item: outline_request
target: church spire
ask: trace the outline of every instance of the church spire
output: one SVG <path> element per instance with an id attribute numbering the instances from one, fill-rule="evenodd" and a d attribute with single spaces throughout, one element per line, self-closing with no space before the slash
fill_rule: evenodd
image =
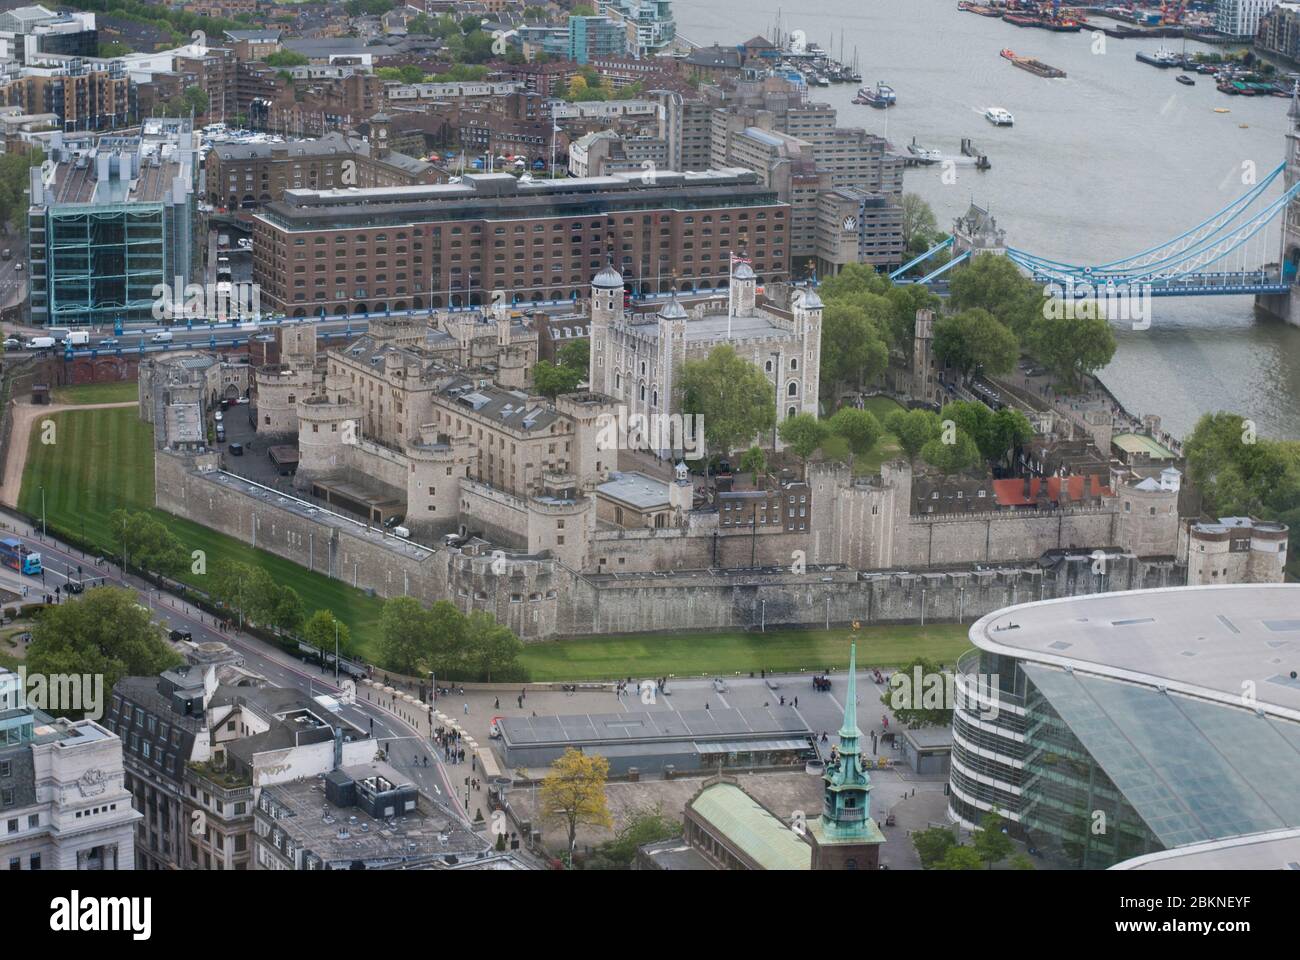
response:
<path id="1" fill-rule="evenodd" d="M 841 754 L 845 753 L 846 740 L 850 741 L 855 755 L 857 751 L 856 747 L 857 741 L 861 736 L 861 732 L 857 725 L 856 716 L 856 642 L 852 642 L 851 647 L 847 694 L 843 722 L 839 734 L 841 742 L 840 749 Z"/>

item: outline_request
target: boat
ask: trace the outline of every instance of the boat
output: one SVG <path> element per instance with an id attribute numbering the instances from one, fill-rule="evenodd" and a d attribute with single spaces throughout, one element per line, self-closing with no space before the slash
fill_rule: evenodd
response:
<path id="1" fill-rule="evenodd" d="M 1163 69 L 1182 64 L 1180 58 L 1176 55 L 1162 46 L 1153 54 L 1148 54 L 1144 52 L 1138 52 L 1135 56 L 1135 60 Z"/>
<path id="2" fill-rule="evenodd" d="M 1004 49 L 1000 54 L 1014 65 L 1043 78 L 1065 78 L 1067 73 L 1031 57 L 1024 57 L 1018 56 L 1008 49 Z"/>
<path id="3" fill-rule="evenodd" d="M 1000 56 L 1006 59 L 1014 61 L 1016 59 L 1016 55 L 1010 48 L 1005 48 L 1000 52 Z"/>
<path id="4" fill-rule="evenodd" d="M 1014 118 L 1012 114 L 1003 108 L 999 107 L 988 107 L 984 113 L 985 118 L 990 122 L 996 126 L 1012 126 L 1014 123 Z"/>
<path id="5" fill-rule="evenodd" d="M 920 163 L 927 165 L 933 164 L 941 161 L 943 157 L 942 153 L 938 150 L 925 148 L 918 145 L 914 137 L 912 141 L 908 146 L 909 153 Z"/>
<path id="6" fill-rule="evenodd" d="M 1214 108 L 1214 112 L 1222 114 L 1230 113 L 1230 108 L 1218 107 Z"/>
<path id="7" fill-rule="evenodd" d="M 865 87 L 860 88 L 853 102 L 883 109 L 896 105 L 896 95 L 890 86 L 881 81 L 877 83 L 875 88 Z"/>
<path id="8" fill-rule="evenodd" d="M 1188 86 L 1195 85 L 1195 80 L 1185 74 L 1176 76 L 1176 82 Z"/>

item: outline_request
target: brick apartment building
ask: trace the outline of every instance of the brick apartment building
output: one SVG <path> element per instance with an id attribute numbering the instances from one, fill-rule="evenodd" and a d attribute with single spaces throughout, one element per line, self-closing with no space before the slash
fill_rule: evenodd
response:
<path id="1" fill-rule="evenodd" d="M 378 190 L 285 190 L 283 199 L 267 205 L 254 216 L 254 276 L 267 306 L 294 316 L 481 304 L 497 289 L 519 302 L 584 298 L 591 278 L 611 256 L 632 289 L 645 293 L 677 286 L 705 290 L 726 288 L 732 251 L 745 250 L 757 274 L 766 281 L 784 280 L 789 273 L 788 210 L 751 171 L 731 168 L 690 174 L 664 172 L 647 184 L 638 176 L 524 182 L 509 174 L 469 174 L 458 184 Z"/>

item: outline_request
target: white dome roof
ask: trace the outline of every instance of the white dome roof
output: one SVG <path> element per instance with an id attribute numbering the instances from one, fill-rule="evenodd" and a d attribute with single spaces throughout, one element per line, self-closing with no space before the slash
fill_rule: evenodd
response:
<path id="1" fill-rule="evenodd" d="M 804 290 L 802 298 L 802 304 L 805 309 L 816 309 L 823 308 L 824 304 L 815 289 L 810 287 Z"/>
<path id="2" fill-rule="evenodd" d="M 741 262 L 735 268 L 733 272 L 733 278 L 739 280 L 755 280 L 755 274 L 749 263 Z"/>
<path id="3" fill-rule="evenodd" d="M 622 275 L 614 268 L 612 264 L 608 264 L 596 275 L 592 282 L 593 286 L 608 289 L 622 288 L 624 284 Z"/>
<path id="4" fill-rule="evenodd" d="M 684 308 L 678 300 L 675 290 L 671 297 L 663 306 L 658 313 L 659 317 L 672 320 L 681 319 L 686 319 L 688 315 Z"/>

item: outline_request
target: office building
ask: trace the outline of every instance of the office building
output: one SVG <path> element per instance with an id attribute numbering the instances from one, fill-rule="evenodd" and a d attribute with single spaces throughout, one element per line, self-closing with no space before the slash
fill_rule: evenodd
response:
<path id="1" fill-rule="evenodd" d="M 1132 858 L 1300 827 L 1300 685 L 1293 651 L 1300 636 L 1300 585 L 1246 585 L 1166 588 L 1090 595 L 1011 606 L 981 618 L 969 631 L 977 650 L 959 660 L 953 729 L 950 816 L 970 827 L 995 806 L 1016 835 L 1054 862 L 1066 867 L 1105 868 Z"/>
<path id="2" fill-rule="evenodd" d="M 152 321 L 157 284 L 188 283 L 195 265 L 194 235 L 195 140 L 189 119 L 149 119 L 135 134 L 73 137 L 53 134 L 47 164 L 32 169 L 28 218 L 31 322 L 36 325 L 113 325 L 114 321 Z"/>

